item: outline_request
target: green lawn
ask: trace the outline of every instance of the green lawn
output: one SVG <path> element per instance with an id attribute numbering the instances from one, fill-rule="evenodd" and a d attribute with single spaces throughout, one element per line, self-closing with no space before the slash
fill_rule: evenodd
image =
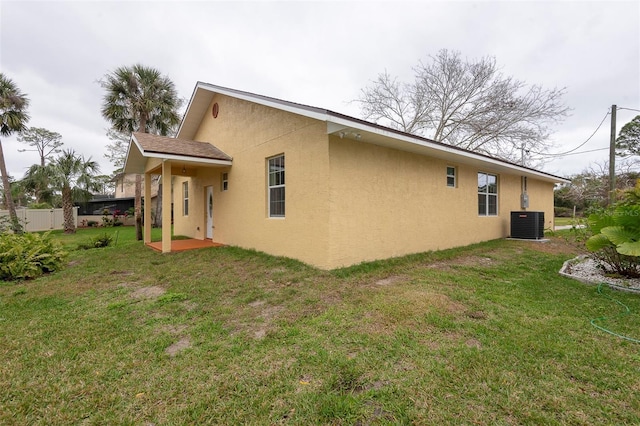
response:
<path id="1" fill-rule="evenodd" d="M 159 255 L 134 240 L 132 228 L 111 228 L 119 233 L 117 247 L 70 252 L 68 268 L 54 275 L 23 283 L 0 283 L 0 424 L 64 425 L 69 424 L 239 424 L 262 425 L 285 424 L 481 424 L 640 424 L 640 345 L 597 330 L 589 322 L 593 317 L 614 316 L 605 326 L 618 333 L 640 338 L 640 295 L 604 291 L 631 309 L 631 314 L 620 318 L 621 306 L 597 293 L 597 289 L 557 275 L 559 268 L 576 251 L 556 236 L 549 242 L 495 241 L 454 250 L 417 255 L 328 272 L 319 271 L 298 262 L 231 247 Z M 55 235 L 70 248 L 104 230 L 80 230 L 76 236 Z"/>
<path id="2" fill-rule="evenodd" d="M 564 226 L 577 224 L 582 223 L 584 223 L 585 219 L 580 217 L 575 219 L 571 217 L 555 217 L 554 220 L 555 226 Z"/>

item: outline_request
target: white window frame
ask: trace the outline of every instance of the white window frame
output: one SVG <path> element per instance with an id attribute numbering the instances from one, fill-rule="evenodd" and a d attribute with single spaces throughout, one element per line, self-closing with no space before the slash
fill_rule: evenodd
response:
<path id="1" fill-rule="evenodd" d="M 269 218 L 284 218 L 286 213 L 285 182 L 285 171 L 286 167 L 284 162 L 285 158 L 285 154 L 279 154 L 279 155 L 271 157 L 267 159 L 267 209 Z M 272 204 L 272 190 L 281 190 L 282 194 L 282 200 L 273 200 L 274 203 L 281 203 L 283 209 L 274 209 L 277 205 Z M 272 165 L 276 167 L 281 166 L 281 170 L 272 170 Z"/>
<path id="2" fill-rule="evenodd" d="M 446 176 L 447 180 L 446 181 L 447 187 L 456 188 L 457 186 L 457 171 L 456 167 L 452 166 L 447 166 L 446 169 Z M 453 184 L 449 184 L 449 179 L 453 179 Z M 450 171 L 451 169 L 452 173 L 450 175 Z"/>
<path id="3" fill-rule="evenodd" d="M 189 216 L 189 188 L 188 181 L 186 181 L 182 183 L 183 206 L 183 216 Z"/>
<path id="4" fill-rule="evenodd" d="M 222 173 L 221 174 L 221 191 L 223 191 L 223 192 L 228 190 L 228 172 L 224 172 Z"/>
<path id="5" fill-rule="evenodd" d="M 484 185 L 485 189 L 483 192 L 480 187 L 478 184 L 478 215 L 482 217 L 489 217 L 498 216 L 499 210 L 498 202 L 499 186 L 499 181 L 498 176 L 490 173 L 484 172 L 478 172 L 478 182 L 481 176 L 485 176 L 486 185 Z M 495 178 L 495 192 L 490 192 L 489 177 Z M 490 204 L 489 200 L 495 196 L 495 213 L 490 213 Z M 480 212 L 480 196 L 484 197 L 484 212 Z"/>

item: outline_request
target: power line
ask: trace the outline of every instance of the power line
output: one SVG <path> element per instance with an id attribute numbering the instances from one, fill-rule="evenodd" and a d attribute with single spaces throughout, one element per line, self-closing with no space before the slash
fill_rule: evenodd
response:
<path id="1" fill-rule="evenodd" d="M 638 112 L 640 112 L 640 110 L 638 109 L 622 107 L 619 107 L 616 109 L 621 110 L 628 110 Z"/>
<path id="2" fill-rule="evenodd" d="M 607 150 L 610 148 L 608 147 L 603 147 L 605 148 L 601 148 L 584 151 L 577 152 L 573 152 L 565 155 L 575 155 L 587 153 L 600 151 Z"/>
<path id="3" fill-rule="evenodd" d="M 559 157 L 571 154 L 572 153 L 580 148 L 589 142 L 598 131 L 610 113 L 609 109 L 608 109 L 602 120 L 593 133 L 583 142 L 576 147 L 568 151 L 561 153 L 549 153 L 531 152 L 544 157 Z M 592 151 L 584 151 L 579 153 L 598 151 L 594 150 Z M 603 148 L 606 149 L 608 148 Z"/>

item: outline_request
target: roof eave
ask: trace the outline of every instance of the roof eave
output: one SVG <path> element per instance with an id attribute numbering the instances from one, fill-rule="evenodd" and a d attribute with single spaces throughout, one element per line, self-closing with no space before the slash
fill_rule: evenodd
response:
<path id="1" fill-rule="evenodd" d="M 143 149 L 136 137 L 132 135 L 131 141 L 127 155 L 123 173 L 143 174 L 148 160 L 152 158 L 158 159 L 164 161 L 178 161 L 184 163 L 209 166 L 232 166 L 232 159 L 205 158 L 196 156 L 165 153 L 157 152 Z"/>

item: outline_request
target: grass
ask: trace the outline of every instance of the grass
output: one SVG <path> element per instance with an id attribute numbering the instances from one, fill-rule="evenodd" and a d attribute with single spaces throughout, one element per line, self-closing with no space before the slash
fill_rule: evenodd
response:
<path id="1" fill-rule="evenodd" d="M 292 424 L 640 424 L 639 380 L 640 346 L 599 331 L 589 324 L 589 319 L 620 313 L 620 305 L 598 294 L 596 288 L 557 275 L 563 261 L 575 255 L 574 249 L 555 236 L 550 242 L 494 241 L 457 249 L 368 263 L 333 271 L 319 271 L 298 262 L 232 247 L 215 248 L 161 255 L 135 241 L 132 228 L 119 228 L 116 247 L 70 252 L 70 267 L 59 273 L 28 282 L 0 284 L 0 424 Z M 620 333 L 640 338 L 640 298 L 633 294 L 606 292 L 632 309 L 631 315 L 611 319 L 605 325 Z M 96 231 L 84 229 L 74 236 L 55 234 L 70 249 Z"/>
<path id="2" fill-rule="evenodd" d="M 579 218 L 575 219 L 571 217 L 556 217 L 555 216 L 554 221 L 555 226 L 565 226 L 577 224 L 576 223 L 581 220 L 585 220 L 583 218 Z"/>

